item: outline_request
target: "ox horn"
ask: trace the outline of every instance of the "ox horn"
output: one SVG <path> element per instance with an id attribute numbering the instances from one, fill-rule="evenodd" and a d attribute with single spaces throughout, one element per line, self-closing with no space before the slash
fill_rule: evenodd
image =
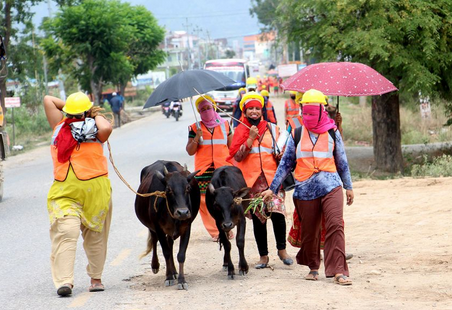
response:
<path id="1" fill-rule="evenodd" d="M 188 168 L 186 163 L 184 163 L 184 171 L 188 171 Z"/>
<path id="2" fill-rule="evenodd" d="M 166 167 L 166 166 L 163 166 L 163 170 L 165 177 L 168 173 L 168 171 Z"/>

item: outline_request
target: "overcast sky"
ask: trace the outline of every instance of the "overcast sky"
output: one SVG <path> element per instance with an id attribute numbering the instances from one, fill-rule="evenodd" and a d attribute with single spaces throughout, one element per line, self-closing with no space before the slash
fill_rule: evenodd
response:
<path id="1" fill-rule="evenodd" d="M 200 29 L 199 36 L 207 39 L 208 34 L 210 39 L 223 38 L 231 38 L 260 33 L 259 32 L 260 27 L 256 17 L 250 17 L 249 10 L 251 4 L 250 0 L 148 0 L 129 0 L 124 2 L 128 2 L 134 5 L 142 5 L 152 12 L 158 21 L 159 25 L 173 31 L 182 30 L 188 31 L 196 34 L 196 29 Z M 49 15 L 48 3 L 45 1 L 34 7 L 36 14 L 34 21 L 38 26 L 41 22 L 42 18 Z M 56 6 L 51 1 L 51 9 L 54 15 L 56 11 Z"/>

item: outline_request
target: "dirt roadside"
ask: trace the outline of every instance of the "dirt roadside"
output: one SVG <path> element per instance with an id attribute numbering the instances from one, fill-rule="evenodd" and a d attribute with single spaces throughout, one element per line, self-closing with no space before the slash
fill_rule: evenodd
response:
<path id="1" fill-rule="evenodd" d="M 136 291 L 134 301 L 125 309 L 180 309 L 188 307 L 192 309 L 394 309 L 452 309 L 452 250 L 450 220 L 452 178 L 435 178 L 421 179 L 404 178 L 395 180 L 373 181 L 354 182 L 355 203 L 344 210 L 347 252 L 355 255 L 349 262 L 351 278 L 355 281 L 351 287 L 341 287 L 332 283 L 331 279 L 325 279 L 322 264 L 319 282 L 306 281 L 302 278 L 309 271 L 307 267 L 298 265 L 286 266 L 277 258 L 274 238 L 270 221 L 268 227 L 270 262 L 273 269 L 255 270 L 254 265 L 259 258 L 252 230 L 252 223 L 248 220 L 247 225 L 245 254 L 251 269 L 246 276 L 236 276 L 236 280 L 227 280 L 227 273 L 221 270 L 223 252 L 219 251 L 218 245 L 211 241 L 198 218 L 194 224 L 185 266 L 186 276 L 189 286 L 189 291 L 177 291 L 176 287 L 163 287 L 165 269 L 160 247 L 158 251 L 162 267 L 157 276 L 150 271 L 149 258 L 143 259 L 143 274 L 132 278 L 130 287 Z M 287 226 L 292 225 L 293 203 L 290 193 L 286 199 L 288 209 Z M 232 257 L 234 264 L 238 265 L 238 253 L 234 243 Z M 288 252 L 294 257 L 299 250 L 289 245 Z"/>

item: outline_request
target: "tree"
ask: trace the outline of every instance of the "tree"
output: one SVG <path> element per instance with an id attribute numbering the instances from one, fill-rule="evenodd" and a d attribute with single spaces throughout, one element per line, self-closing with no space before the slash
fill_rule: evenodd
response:
<path id="1" fill-rule="evenodd" d="M 429 1 L 418 0 L 402 1 L 382 0 L 378 1 L 282 0 L 278 6 L 276 14 L 284 34 L 290 40 L 301 40 L 302 48 L 318 61 L 351 61 L 364 63 L 372 67 L 393 82 L 399 90 L 415 96 L 419 91 L 426 95 L 448 98 L 452 96 L 452 78 L 449 73 L 452 68 L 452 18 L 449 14 L 452 10 L 452 2 L 447 0 Z M 373 137 L 374 155 L 378 168 L 390 172 L 403 171 L 403 165 L 399 111 L 399 91 L 380 96 L 373 96 L 372 102 Z"/>
<path id="2" fill-rule="evenodd" d="M 6 0 L 4 1 L 0 0 L 0 6 L 1 10 L 0 17 L 0 34 L 3 38 L 6 54 L 9 59 L 14 59 L 17 53 L 10 53 L 14 50 L 12 42 L 19 42 L 19 36 L 20 34 L 18 26 L 20 24 L 25 25 L 27 30 L 31 28 L 31 18 L 34 14 L 29 11 L 31 6 L 41 1 L 42 0 L 26 0 L 16 1 Z M 11 64 L 13 68 L 16 68 L 16 64 L 10 60 L 1 60 L 0 82 L 1 102 L 1 106 L 4 115 L 6 111 L 4 98 L 6 94 L 6 77 L 8 73 L 8 66 L 7 62 Z M 2 123 L 1 126 L 6 125 Z M 6 118 L 4 120 L 5 123 Z"/>
<path id="3" fill-rule="evenodd" d="M 83 90 L 90 91 L 95 97 L 97 102 L 101 103 L 103 85 L 110 82 L 125 87 L 126 83 L 135 75 L 146 72 L 154 68 L 165 60 L 165 53 L 157 48 L 164 38 L 164 30 L 158 26 L 152 14 L 141 6 L 133 7 L 127 3 L 122 3 L 117 0 L 86 0 L 75 6 L 62 6 L 55 18 L 46 21 L 44 28 L 50 36 L 41 43 L 47 55 L 51 60 L 51 65 L 64 68 L 63 64 L 70 64 L 67 73 L 77 79 Z"/>
<path id="4" fill-rule="evenodd" d="M 228 59 L 234 58 L 236 54 L 235 51 L 231 50 L 232 49 L 227 49 L 225 52 L 225 58 Z"/>

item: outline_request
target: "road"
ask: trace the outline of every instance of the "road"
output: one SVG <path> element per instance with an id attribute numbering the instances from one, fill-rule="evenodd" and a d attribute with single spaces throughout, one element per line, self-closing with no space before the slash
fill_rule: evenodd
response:
<path id="1" fill-rule="evenodd" d="M 51 159 L 48 147 L 42 147 L 30 152 L 8 158 L 4 165 L 5 169 L 5 179 L 4 196 L 0 209 L 0 309 L 63 309 L 67 308 L 114 309 L 131 298 L 127 280 L 141 271 L 144 260 L 139 262 L 138 257 L 144 249 L 147 231 L 137 219 L 134 212 L 134 193 L 121 182 L 110 164 L 109 168 L 113 191 L 113 215 L 107 260 L 103 277 L 107 290 L 99 294 L 88 293 L 89 279 L 85 270 L 87 261 L 83 251 L 80 237 L 76 261 L 74 290 L 72 298 L 58 298 L 51 279 L 49 259 L 50 248 L 48 215 L 46 208 L 46 196 L 53 180 Z M 167 119 L 160 113 L 155 113 L 147 117 L 125 125 L 119 129 L 114 130 L 110 140 L 115 165 L 133 189 L 138 189 L 140 169 L 158 159 L 174 160 L 187 164 L 189 169 L 193 169 L 193 158 L 188 156 L 185 151 L 188 125 L 194 121 L 192 109 L 185 103 L 186 114 L 177 123 L 174 118 Z"/>

